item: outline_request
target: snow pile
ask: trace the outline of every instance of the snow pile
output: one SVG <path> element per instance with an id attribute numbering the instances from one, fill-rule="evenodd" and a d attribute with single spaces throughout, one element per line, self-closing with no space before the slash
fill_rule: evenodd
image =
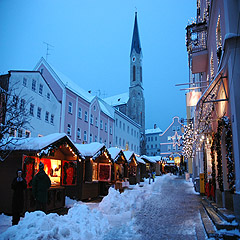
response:
<path id="1" fill-rule="evenodd" d="M 24 218 L 20 221 L 18 225 L 11 227 L 5 232 L 2 234 L 1 239 L 26 239 L 24 240 L 37 239 L 77 239 L 81 240 L 82 239 L 101 239 L 101 238 L 109 228 L 109 224 L 107 219 L 103 216 L 101 212 L 95 209 L 91 211 L 86 205 L 82 204 L 75 204 L 69 211 L 67 215 L 61 216 L 55 213 L 52 213 L 47 215 L 41 211 L 37 211 L 30 213 L 26 213 Z"/>
<path id="2" fill-rule="evenodd" d="M 70 199 L 70 198 L 66 196 L 65 199 L 65 207 L 70 208 L 74 206 L 74 204 L 77 204 L 79 202 L 76 200 Z"/>

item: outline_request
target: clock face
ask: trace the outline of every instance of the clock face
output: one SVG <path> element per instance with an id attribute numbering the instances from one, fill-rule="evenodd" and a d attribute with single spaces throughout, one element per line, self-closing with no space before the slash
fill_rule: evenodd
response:
<path id="1" fill-rule="evenodd" d="M 136 57 L 134 55 L 132 58 L 132 62 L 135 62 L 136 61 Z"/>

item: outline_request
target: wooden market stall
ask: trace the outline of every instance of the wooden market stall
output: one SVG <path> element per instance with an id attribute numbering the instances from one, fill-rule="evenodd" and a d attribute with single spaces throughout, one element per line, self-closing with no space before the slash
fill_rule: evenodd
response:
<path id="1" fill-rule="evenodd" d="M 154 159 L 151 157 L 144 155 L 140 157 L 146 162 L 146 169 L 147 173 L 155 171 L 156 173 L 156 163 L 155 159 Z"/>
<path id="2" fill-rule="evenodd" d="M 104 144 L 95 142 L 88 144 L 76 144 L 76 146 L 83 157 L 84 158 L 83 175 L 82 194 L 81 199 L 84 200 L 89 199 L 96 198 L 100 195 L 108 195 L 108 189 L 111 185 L 112 173 L 112 161 L 107 149 Z"/>
<path id="3" fill-rule="evenodd" d="M 143 182 L 145 177 L 146 178 L 147 178 L 146 165 L 145 161 L 135 154 L 136 159 L 138 164 L 138 168 L 140 169 L 139 181 L 137 182 Z"/>
<path id="4" fill-rule="evenodd" d="M 120 192 L 124 190 L 123 189 L 129 186 L 128 175 L 128 163 L 123 152 L 120 148 L 114 147 L 112 147 L 108 149 L 108 151 L 111 157 L 111 159 L 114 164 L 112 179 L 112 181 L 114 184 L 115 185 L 115 189 L 119 189 Z"/>
<path id="5" fill-rule="evenodd" d="M 126 159 L 128 162 L 128 172 L 129 184 L 135 184 L 139 182 L 140 180 L 140 169 L 138 168 L 138 164 L 134 152 L 130 151 L 123 151 L 124 154 Z"/>
<path id="6" fill-rule="evenodd" d="M 25 201 L 24 211 L 33 211 L 36 209 L 35 202 L 32 195 L 32 180 L 34 176 L 38 171 L 38 166 L 40 161 L 44 163 L 44 169 L 50 178 L 51 182 L 51 187 L 48 191 L 48 196 L 47 211 L 51 211 L 58 208 L 64 207 L 65 203 L 65 197 L 69 189 L 73 189 L 76 188 L 78 175 L 77 172 L 77 167 L 81 158 L 78 151 L 66 134 L 56 133 L 57 134 L 52 134 L 43 137 L 16 139 L 16 144 L 8 144 L 6 151 L 8 155 L 6 159 L 0 163 L 0 180 L 5 184 L 0 185 L 1 196 L 0 212 L 11 214 L 11 203 L 12 195 L 11 184 L 16 174 L 17 169 L 23 169 L 23 174 L 27 182 L 27 189 L 25 192 Z"/>

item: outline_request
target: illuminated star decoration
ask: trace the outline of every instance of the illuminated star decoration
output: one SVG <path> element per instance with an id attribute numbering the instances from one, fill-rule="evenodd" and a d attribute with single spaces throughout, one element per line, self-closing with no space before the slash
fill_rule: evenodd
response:
<path id="1" fill-rule="evenodd" d="M 171 138 L 173 142 L 173 147 L 177 146 L 176 145 L 180 146 L 181 144 L 180 140 L 182 137 L 180 134 L 179 136 L 176 130 L 174 136 L 171 137 Z"/>

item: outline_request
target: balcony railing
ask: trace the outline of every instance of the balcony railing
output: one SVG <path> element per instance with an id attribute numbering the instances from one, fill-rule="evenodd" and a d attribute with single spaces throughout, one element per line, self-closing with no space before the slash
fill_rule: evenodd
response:
<path id="1" fill-rule="evenodd" d="M 207 24 L 204 20 L 204 22 L 198 23 L 194 23 L 186 27 L 187 32 L 186 35 L 186 42 L 187 50 L 189 54 L 198 52 L 203 51 L 207 49 Z"/>

